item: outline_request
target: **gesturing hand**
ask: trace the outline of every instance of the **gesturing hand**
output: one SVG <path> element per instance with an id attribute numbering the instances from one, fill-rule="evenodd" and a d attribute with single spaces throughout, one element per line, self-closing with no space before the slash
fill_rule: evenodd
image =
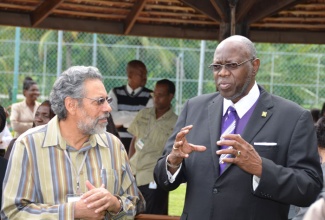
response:
<path id="1" fill-rule="evenodd" d="M 168 157 L 168 162 L 173 165 L 176 166 L 181 163 L 183 159 L 189 157 L 189 154 L 193 152 L 193 151 L 197 151 L 201 152 L 206 150 L 206 147 L 201 145 L 195 145 L 187 142 L 186 136 L 190 131 L 193 127 L 193 125 L 188 125 L 190 126 L 183 127 L 178 133 L 175 140 L 172 151 Z"/>
<path id="2" fill-rule="evenodd" d="M 227 145 L 225 146 L 232 146 L 233 148 L 221 150 L 219 150 L 216 152 L 218 155 L 225 154 L 230 154 L 234 155 L 234 158 L 225 158 L 224 157 L 223 162 L 236 164 L 239 167 L 243 170 L 251 174 L 261 177 L 262 171 L 262 160 L 258 153 L 255 150 L 252 145 L 251 145 L 243 139 L 240 135 L 236 134 L 228 134 L 223 136 L 225 140 L 221 140 L 216 143 L 221 146 Z"/>

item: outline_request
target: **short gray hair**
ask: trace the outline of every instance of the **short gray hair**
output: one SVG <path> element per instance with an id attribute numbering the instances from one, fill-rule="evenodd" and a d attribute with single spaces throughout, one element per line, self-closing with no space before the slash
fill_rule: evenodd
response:
<path id="1" fill-rule="evenodd" d="M 51 91 L 50 96 L 51 107 L 53 111 L 57 116 L 59 120 L 64 120 L 67 116 L 67 110 L 64 103 L 65 98 L 69 97 L 77 99 L 83 98 L 84 92 L 84 82 L 88 79 L 98 79 L 102 81 L 102 75 L 96 67 L 88 66 L 89 67 L 83 66 L 72 66 L 62 73 L 59 77 L 55 82 Z"/>

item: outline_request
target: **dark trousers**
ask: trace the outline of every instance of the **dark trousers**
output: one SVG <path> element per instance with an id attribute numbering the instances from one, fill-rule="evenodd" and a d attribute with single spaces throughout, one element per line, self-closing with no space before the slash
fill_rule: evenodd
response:
<path id="1" fill-rule="evenodd" d="M 168 215 L 168 192 L 162 189 L 157 186 L 157 189 L 151 189 L 149 188 L 149 184 L 141 186 L 138 187 L 145 199 L 146 203 L 146 209 L 145 214 L 153 214 Z"/>
<path id="2" fill-rule="evenodd" d="M 5 149 L 0 149 L 0 156 L 3 157 L 4 157 L 5 153 Z"/>

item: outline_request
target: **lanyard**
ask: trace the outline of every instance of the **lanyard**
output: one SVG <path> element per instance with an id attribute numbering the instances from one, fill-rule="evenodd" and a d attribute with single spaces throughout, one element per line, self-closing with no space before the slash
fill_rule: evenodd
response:
<path id="1" fill-rule="evenodd" d="M 84 164 L 89 151 L 89 150 L 86 152 L 83 160 L 78 170 L 79 171 L 77 171 L 70 158 L 67 152 L 67 150 L 64 151 L 66 157 L 67 157 L 68 160 L 76 175 L 77 179 L 77 189 L 76 193 L 79 194 L 80 194 L 80 173 Z"/>

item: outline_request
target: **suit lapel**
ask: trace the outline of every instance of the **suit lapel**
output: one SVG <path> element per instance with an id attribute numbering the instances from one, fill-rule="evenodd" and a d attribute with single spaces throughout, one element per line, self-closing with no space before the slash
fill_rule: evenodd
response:
<path id="1" fill-rule="evenodd" d="M 218 148 L 216 144 L 217 140 L 219 140 L 221 133 L 221 125 L 222 113 L 223 99 L 221 95 L 217 95 L 208 106 L 208 117 L 209 123 L 210 141 L 211 151 L 213 160 L 213 164 L 215 169 L 215 177 L 217 178 L 219 175 L 219 157 L 215 154 L 218 149 Z"/>
<path id="2" fill-rule="evenodd" d="M 273 106 L 273 102 L 271 96 L 264 89 L 260 88 L 261 92 L 260 96 L 258 100 L 255 108 L 243 132 L 242 136 L 249 144 L 257 134 L 263 127 L 265 124 L 271 117 L 273 113 L 272 110 Z"/>

